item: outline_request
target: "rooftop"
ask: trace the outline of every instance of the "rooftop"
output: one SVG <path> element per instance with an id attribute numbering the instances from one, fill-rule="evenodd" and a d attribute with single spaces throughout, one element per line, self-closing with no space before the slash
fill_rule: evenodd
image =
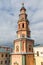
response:
<path id="1" fill-rule="evenodd" d="M 6 46 L 0 46 L 0 52 L 3 52 L 10 53 L 12 50 L 10 47 Z"/>
<path id="2" fill-rule="evenodd" d="M 33 46 L 35 47 L 43 47 L 43 44 L 37 44 L 35 45 Z"/>

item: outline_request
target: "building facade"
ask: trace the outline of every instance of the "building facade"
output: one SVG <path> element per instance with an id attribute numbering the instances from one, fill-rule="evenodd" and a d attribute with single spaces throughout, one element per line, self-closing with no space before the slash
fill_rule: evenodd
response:
<path id="1" fill-rule="evenodd" d="M 30 34 L 31 32 L 29 26 L 29 22 L 27 18 L 26 10 L 24 6 L 24 3 L 22 7 L 20 10 L 19 18 L 18 23 L 17 37 L 16 41 L 15 39 L 14 42 L 14 46 L 13 53 L 11 53 L 11 65 L 34 65 L 34 57 L 33 50 L 34 40 L 31 39 L 31 35 Z"/>
<path id="2" fill-rule="evenodd" d="M 37 45 L 39 46 L 35 46 L 34 49 L 34 55 L 35 61 L 35 65 L 43 65 L 43 45 Z"/>
<path id="3" fill-rule="evenodd" d="M 10 54 L 12 50 L 11 48 L 4 46 L 0 46 L 0 65 L 10 65 Z"/>

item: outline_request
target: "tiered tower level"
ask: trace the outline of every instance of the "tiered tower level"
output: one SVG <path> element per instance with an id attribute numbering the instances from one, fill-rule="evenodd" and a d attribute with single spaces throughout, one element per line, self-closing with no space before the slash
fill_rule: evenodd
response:
<path id="1" fill-rule="evenodd" d="M 14 49 L 12 54 L 11 55 L 12 60 L 11 61 L 11 65 L 34 65 L 34 57 L 33 50 L 34 40 L 31 39 L 30 33 L 29 22 L 27 18 L 26 10 L 24 6 L 24 3 L 22 7 L 20 10 L 19 18 L 18 23 L 17 37 L 16 41 L 15 39 L 14 42 Z"/>

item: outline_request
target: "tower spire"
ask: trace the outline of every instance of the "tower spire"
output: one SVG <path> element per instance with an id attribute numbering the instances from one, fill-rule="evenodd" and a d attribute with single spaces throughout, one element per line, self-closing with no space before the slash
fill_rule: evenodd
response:
<path id="1" fill-rule="evenodd" d="M 22 3 L 22 7 L 24 7 L 24 3 Z"/>
<path id="2" fill-rule="evenodd" d="M 20 11 L 25 10 L 26 12 L 25 6 L 24 8 L 24 3 L 22 3 L 22 9 L 21 7 Z"/>

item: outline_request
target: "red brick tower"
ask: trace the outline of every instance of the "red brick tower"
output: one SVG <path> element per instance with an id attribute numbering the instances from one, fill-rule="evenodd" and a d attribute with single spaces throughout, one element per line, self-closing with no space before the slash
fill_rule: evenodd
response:
<path id="1" fill-rule="evenodd" d="M 12 60 L 11 61 L 12 65 L 34 65 L 34 57 L 33 50 L 34 40 L 31 39 L 30 33 L 29 22 L 27 18 L 26 9 L 24 7 L 24 3 L 22 7 L 20 10 L 19 18 L 18 23 L 18 29 L 17 34 L 18 36 L 16 40 L 14 40 L 14 49 L 12 54 L 11 55 Z"/>

